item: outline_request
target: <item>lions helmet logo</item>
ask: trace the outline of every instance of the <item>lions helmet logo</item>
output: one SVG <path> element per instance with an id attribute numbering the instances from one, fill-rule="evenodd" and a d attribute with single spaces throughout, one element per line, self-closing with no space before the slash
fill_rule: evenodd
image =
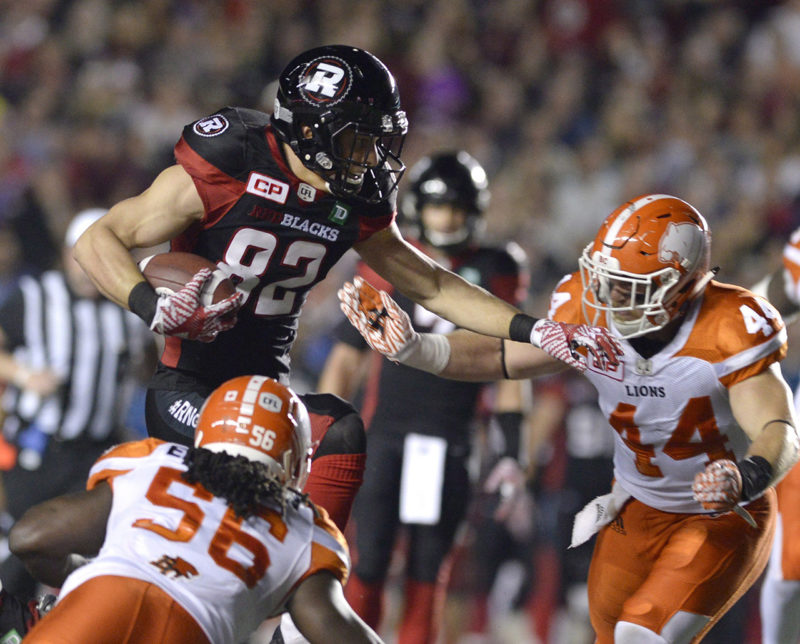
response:
<path id="1" fill-rule="evenodd" d="M 326 56 L 315 59 L 308 63 L 300 77 L 298 87 L 303 98 L 311 104 L 336 104 L 346 97 L 352 85 L 352 71 L 345 61 L 337 57 Z"/>
<path id="2" fill-rule="evenodd" d="M 670 223 L 659 241 L 659 247 L 658 260 L 666 264 L 672 264 L 676 261 L 683 269 L 688 269 L 694 258 L 698 257 L 699 248 L 703 245 L 703 232 L 698 226 L 686 223 L 678 224 Z"/>

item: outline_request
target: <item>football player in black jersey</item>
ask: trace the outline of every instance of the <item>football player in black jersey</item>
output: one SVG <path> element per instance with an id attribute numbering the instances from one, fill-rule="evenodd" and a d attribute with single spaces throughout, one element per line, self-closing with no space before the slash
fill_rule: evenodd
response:
<path id="1" fill-rule="evenodd" d="M 359 615 L 376 630 L 380 627 L 383 591 L 394 545 L 402 527 L 408 533 L 404 606 L 397 643 L 436 642 L 449 578 L 447 560 L 458 527 L 465 517 L 471 484 L 467 469 L 473 427 L 484 385 L 443 379 L 387 360 L 372 351 L 355 328 L 345 318 L 334 334 L 337 340 L 323 370 L 318 389 L 351 399 L 366 374 L 367 384 L 362 406 L 369 437 L 365 477 L 354 507 L 356 564 L 346 588 L 346 597 Z M 526 297 L 527 283 L 523 250 L 513 243 L 502 249 L 481 244 L 480 234 L 489 197 L 487 173 L 471 155 L 463 151 L 442 152 L 423 158 L 409 172 L 410 183 L 401 202 L 403 216 L 413 229 L 409 240 L 436 261 L 514 305 Z M 495 417 L 504 435 L 506 467 L 517 461 L 522 413 L 522 382 L 506 380 L 497 383 L 493 404 Z M 395 293 L 396 300 L 420 329 L 452 330 L 454 325 L 429 312 L 408 298 Z M 405 510 L 411 478 L 422 483 L 435 503 L 428 517 L 416 516 Z M 362 265 L 358 271 L 376 287 L 392 292 L 392 287 Z M 428 444 L 440 453 L 435 463 L 417 455 L 416 446 Z M 525 479 L 518 467 L 516 481 Z"/>
<path id="2" fill-rule="evenodd" d="M 241 374 L 258 373 L 286 382 L 289 375 L 289 350 L 296 336 L 297 318 L 309 291 L 350 247 L 356 249 L 371 268 L 409 297 L 459 326 L 490 335 L 534 343 L 569 360 L 584 360 L 569 350 L 577 343 L 591 350 L 598 344 L 585 330 L 531 317 L 437 264 L 403 240 L 394 222 L 397 183 L 405 170 L 398 154 L 408 127 L 393 75 L 374 55 L 352 46 L 332 45 L 312 49 L 297 56 L 282 72 L 273 115 L 230 106 L 186 126 L 175 148 L 176 164 L 162 171 L 146 191 L 117 204 L 81 237 L 75 250 L 78 261 L 107 297 L 136 313 L 166 338 L 160 363 L 147 394 L 146 411 L 149 434 L 182 443 L 191 442 L 197 413 L 207 395 L 220 383 Z M 304 401 L 312 415 L 314 441 L 319 441 L 306 491 L 343 527 L 363 473 L 365 438 L 361 422 L 348 405 L 334 396 L 306 395 Z M 168 241 L 173 251 L 189 251 L 214 261 L 238 285 L 237 295 L 212 306 L 202 306 L 196 293 L 210 272 L 200 271 L 191 285 L 172 294 L 157 294 L 144 278 L 130 252 L 136 247 L 150 247 Z"/>

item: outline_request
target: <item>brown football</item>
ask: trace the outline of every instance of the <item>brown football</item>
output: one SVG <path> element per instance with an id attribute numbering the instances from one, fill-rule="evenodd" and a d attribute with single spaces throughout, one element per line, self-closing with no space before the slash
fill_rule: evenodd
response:
<path id="1" fill-rule="evenodd" d="M 206 283 L 201 294 L 201 303 L 205 306 L 218 302 L 235 293 L 236 289 L 233 283 L 222 270 L 209 260 L 198 255 L 186 252 L 168 252 L 150 256 L 139 262 L 139 267 L 148 282 L 160 294 L 165 292 L 172 293 L 181 289 L 188 283 L 197 272 L 203 268 L 210 268 L 214 273 L 212 279 Z"/>

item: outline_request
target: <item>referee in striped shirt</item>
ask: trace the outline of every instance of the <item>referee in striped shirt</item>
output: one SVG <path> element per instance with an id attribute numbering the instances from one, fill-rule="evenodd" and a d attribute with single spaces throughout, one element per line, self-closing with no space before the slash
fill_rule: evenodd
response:
<path id="1" fill-rule="evenodd" d="M 124 422 L 136 384 L 149 374 L 153 367 L 142 363 L 155 355 L 153 335 L 139 318 L 102 297 L 72 256 L 72 246 L 83 231 L 106 212 L 96 208 L 77 214 L 68 227 L 62 255 L 63 270 L 51 270 L 38 277 L 24 276 L 0 307 L 0 383 L 7 383 L 3 398 L 3 436 L 19 449 L 15 466 L 2 474 L 7 513 L 15 520 L 35 504 L 64 493 L 82 490 L 91 465 L 108 446 L 131 437 L 125 434 Z M 35 593 L 35 583 L 15 557 L 9 555 L 0 566 L 0 579 L 7 590 L 24 597 Z"/>

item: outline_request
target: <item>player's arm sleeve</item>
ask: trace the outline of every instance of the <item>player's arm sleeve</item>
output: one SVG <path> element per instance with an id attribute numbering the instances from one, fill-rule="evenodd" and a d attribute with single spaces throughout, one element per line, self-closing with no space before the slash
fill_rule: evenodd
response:
<path id="1" fill-rule="evenodd" d="M 100 483 L 105 482 L 112 486 L 114 478 L 130 471 L 140 462 L 142 458 L 152 453 L 163 441 L 153 438 L 149 438 L 141 440 L 123 443 L 110 448 L 99 457 L 90 470 L 86 486 L 88 491 L 94 488 Z"/>
<path id="2" fill-rule="evenodd" d="M 215 114 L 185 126 L 181 137 L 174 148 L 175 160 L 191 177 L 204 206 L 207 220 L 213 220 L 228 210 L 240 197 L 245 191 L 248 171 L 246 166 L 247 152 L 247 129 L 236 108 L 225 108 Z M 198 126 L 213 116 L 224 120 L 225 127 L 220 133 L 213 136 L 203 135 Z"/>
<path id="3" fill-rule="evenodd" d="M 728 388 L 766 370 L 772 364 L 780 361 L 785 357 L 788 349 L 786 328 L 778 311 L 766 300 L 743 291 L 738 297 L 735 303 L 739 309 L 729 314 L 716 316 L 716 326 L 713 336 L 715 343 L 715 353 L 722 357 L 713 363 L 718 379 Z"/>

